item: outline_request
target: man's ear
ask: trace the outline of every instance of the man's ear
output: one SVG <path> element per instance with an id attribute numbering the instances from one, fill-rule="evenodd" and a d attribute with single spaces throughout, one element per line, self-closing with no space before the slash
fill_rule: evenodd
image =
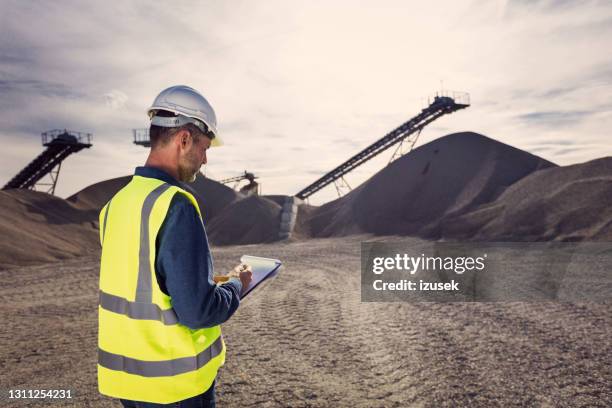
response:
<path id="1" fill-rule="evenodd" d="M 189 131 L 185 129 L 183 129 L 176 133 L 177 142 L 182 149 L 186 149 L 189 146 L 191 138 L 191 135 Z"/>

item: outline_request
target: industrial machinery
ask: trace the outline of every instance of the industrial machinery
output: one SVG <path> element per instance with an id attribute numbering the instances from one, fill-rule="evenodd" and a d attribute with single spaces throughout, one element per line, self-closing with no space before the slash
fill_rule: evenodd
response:
<path id="1" fill-rule="evenodd" d="M 343 189 L 351 189 L 343 176 L 392 146 L 399 143 L 400 145 L 390 160 L 400 157 L 403 144 L 407 144 L 410 151 L 414 146 L 422 129 L 427 125 L 442 116 L 470 106 L 469 94 L 462 92 L 438 92 L 424 109 L 420 113 L 372 144 L 297 193 L 296 198 L 305 199 L 331 183 L 335 183 L 339 196 Z"/>
<path id="2" fill-rule="evenodd" d="M 42 186 L 46 187 L 46 193 L 54 194 L 63 160 L 67 158 L 70 154 L 75 153 L 85 148 L 91 147 L 92 134 L 65 130 L 56 129 L 41 133 L 42 145 L 47 148 L 16 175 L 2 188 L 3 190 L 19 188 L 35 190 Z M 51 180 L 47 183 L 39 181 L 48 174 Z"/>
<path id="3" fill-rule="evenodd" d="M 133 142 L 134 144 L 139 145 L 146 147 L 150 147 L 150 143 L 149 130 L 148 128 L 143 128 L 139 129 L 132 129 L 133 137 L 134 138 Z"/>
<path id="4" fill-rule="evenodd" d="M 223 184 L 235 183 L 233 188 L 236 189 L 242 180 L 248 180 L 248 184 L 247 184 L 240 188 L 240 192 L 247 195 L 260 195 L 260 184 L 254 181 L 259 178 L 252 173 L 246 171 L 241 175 L 221 180 L 218 181 Z"/>

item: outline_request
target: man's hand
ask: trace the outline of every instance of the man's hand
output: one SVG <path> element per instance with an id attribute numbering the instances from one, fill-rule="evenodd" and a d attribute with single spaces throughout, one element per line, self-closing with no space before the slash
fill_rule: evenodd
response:
<path id="1" fill-rule="evenodd" d="M 227 276 L 219 275 L 215 275 L 214 277 L 213 275 L 213 280 L 216 284 L 223 283 L 227 282 L 230 278 Z"/>
<path id="2" fill-rule="evenodd" d="M 249 267 L 249 269 L 240 272 L 239 274 L 239 278 L 242 284 L 242 294 L 244 294 L 252 281 L 252 272 Z"/>
<path id="3" fill-rule="evenodd" d="M 240 264 L 239 264 L 230 271 L 227 275 L 229 277 L 234 277 L 239 278 L 240 273 L 244 271 L 252 271 L 250 265 L 242 263 Z"/>
<path id="4" fill-rule="evenodd" d="M 242 286 L 242 293 L 244 293 L 250 284 L 252 280 L 252 270 L 250 265 L 241 263 L 232 269 L 227 275 L 223 276 L 215 276 L 214 279 L 217 283 L 221 282 L 222 283 L 234 277 L 240 279 Z"/>
<path id="5" fill-rule="evenodd" d="M 242 286 L 242 293 L 244 293 L 252 280 L 252 271 L 251 266 L 247 264 L 241 263 L 234 268 L 228 275 L 230 277 L 235 277 L 240 279 Z"/>

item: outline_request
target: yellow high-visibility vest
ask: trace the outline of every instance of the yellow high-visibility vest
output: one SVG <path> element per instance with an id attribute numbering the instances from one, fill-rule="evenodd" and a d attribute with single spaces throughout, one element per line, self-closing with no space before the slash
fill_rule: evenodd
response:
<path id="1" fill-rule="evenodd" d="M 220 326 L 193 330 L 179 323 L 171 304 L 171 298 L 160 290 L 155 274 L 156 236 L 167 214 L 172 197 L 176 194 L 184 194 L 194 204 L 202 221 L 200 209 L 194 197 L 183 189 L 154 178 L 136 176 L 107 203 L 100 213 L 100 237 L 102 248 L 100 271 L 100 282 L 98 352 L 98 384 L 100 393 L 112 397 L 146 402 L 169 403 L 189 398 L 204 392 L 212 385 L 218 370 L 225 360 L 225 347 Z"/>

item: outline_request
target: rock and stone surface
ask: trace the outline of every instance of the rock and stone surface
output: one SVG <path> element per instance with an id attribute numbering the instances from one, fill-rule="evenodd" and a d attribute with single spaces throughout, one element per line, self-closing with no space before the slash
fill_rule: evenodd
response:
<path id="1" fill-rule="evenodd" d="M 441 235 L 445 237 L 459 240 L 518 241 L 612 241 L 612 156 L 575 165 L 551 168 L 536 172 L 510 186 L 493 202 L 487 203 L 468 213 L 444 220 Z"/>
<path id="2" fill-rule="evenodd" d="M 374 238 L 360 235 L 350 237 L 315 239 L 262 245 L 213 247 L 216 268 L 229 270 L 243 253 L 280 258 L 285 264 L 279 275 L 245 299 L 237 312 L 223 327 L 228 356 L 218 379 L 218 406 L 239 407 L 428 407 L 455 406 L 488 407 L 498 406 L 579 407 L 612 407 L 612 376 L 610 360 L 612 353 L 612 309 L 609 304 L 527 303 L 364 303 L 360 302 L 360 241 Z M 99 395 L 96 380 L 97 342 L 98 260 L 96 255 L 62 262 L 0 271 L 0 314 L 4 316 L 0 338 L 0 383 L 4 389 L 43 389 L 72 388 L 75 400 L 53 402 L 53 407 L 119 407 L 118 401 Z M 20 404 L 2 402 L 2 406 L 41 406 L 38 402 L 21 400 Z M 409 238 L 416 248 L 424 241 Z"/>

